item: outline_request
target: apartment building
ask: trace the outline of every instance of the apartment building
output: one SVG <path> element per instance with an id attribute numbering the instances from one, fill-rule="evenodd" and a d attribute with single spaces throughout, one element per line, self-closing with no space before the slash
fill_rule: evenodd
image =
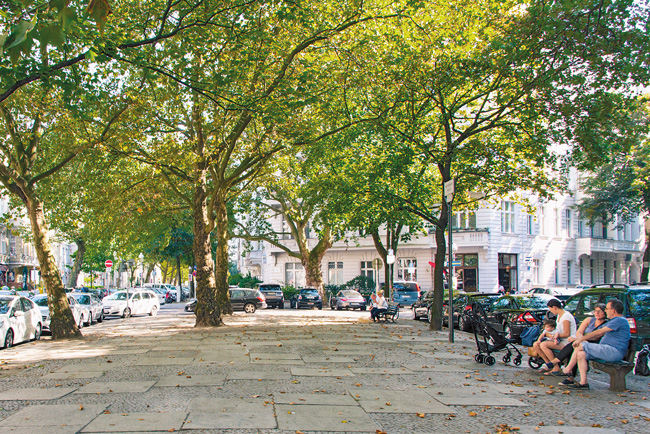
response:
<path id="1" fill-rule="evenodd" d="M 607 283 L 630 283 L 639 280 L 645 243 L 645 223 L 641 218 L 620 226 L 617 221 L 604 225 L 600 223 L 590 226 L 578 215 L 575 206 L 581 195 L 573 181 L 571 194 L 557 196 L 555 200 L 543 202 L 528 195 L 530 207 L 525 207 L 513 200 L 505 199 L 496 202 L 483 202 L 477 210 L 458 212 L 453 217 L 453 244 L 456 286 L 466 291 L 496 292 L 501 284 L 508 290 L 522 292 L 534 287 L 571 288 L 580 285 Z M 379 256 L 370 237 L 351 238 L 346 242 L 336 242 L 321 261 L 324 284 L 342 284 L 360 275 L 376 278 L 371 262 Z M 268 282 L 299 287 L 305 285 L 304 270 L 298 259 L 290 257 L 281 249 L 267 243 L 257 242 L 249 252 L 238 255 L 240 269 Z M 415 280 L 425 289 L 432 289 L 436 249 L 435 236 L 432 232 L 416 235 L 408 242 L 399 245 L 394 266 L 394 280 Z M 289 238 L 282 240 L 285 246 L 295 249 L 295 241 Z M 284 225 L 280 216 L 271 223 L 279 230 Z M 384 281 L 383 270 L 378 273 L 380 282 Z M 310 238 L 310 244 L 315 245 L 318 239 Z"/>

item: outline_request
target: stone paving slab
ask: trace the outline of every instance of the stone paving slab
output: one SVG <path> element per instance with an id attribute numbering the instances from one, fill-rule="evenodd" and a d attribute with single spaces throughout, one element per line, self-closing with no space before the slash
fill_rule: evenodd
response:
<path id="1" fill-rule="evenodd" d="M 188 386 L 192 387 L 203 386 L 222 386 L 225 381 L 226 375 L 220 374 L 216 374 L 214 375 L 177 375 L 165 376 L 155 383 L 154 387 L 184 387 Z"/>
<path id="2" fill-rule="evenodd" d="M 447 388 L 428 387 L 423 390 L 437 400 L 447 405 L 491 406 L 512 406 L 516 407 L 525 406 L 529 405 L 516 399 L 497 392 L 491 389 L 477 389 L 473 387 Z"/>
<path id="3" fill-rule="evenodd" d="M 304 356 L 303 359 L 305 363 L 354 363 L 358 362 L 354 358 L 345 356 Z"/>
<path id="4" fill-rule="evenodd" d="M 184 412 L 154 413 L 103 414 L 101 414 L 82 430 L 83 433 L 106 433 L 121 432 L 130 433 L 135 432 L 158 431 L 172 432 L 180 430 L 188 413 Z"/>
<path id="5" fill-rule="evenodd" d="M 47 426 L 46 430 L 41 434 L 75 434 L 80 431 L 83 427 L 83 425 L 66 425 L 62 426 Z M 2 430 L 3 434 L 35 434 L 35 427 L 4 427 L 3 425 Z"/>
<path id="6" fill-rule="evenodd" d="M 632 403 L 638 406 L 643 407 L 647 409 L 650 409 L 650 401 L 646 401 L 648 400 L 644 401 L 633 401 Z"/>
<path id="7" fill-rule="evenodd" d="M 366 412 L 389 413 L 405 413 L 409 414 L 420 413 L 433 413 L 446 414 L 456 412 L 453 408 L 444 405 L 423 391 L 417 390 L 404 391 L 384 390 L 380 389 L 374 390 L 361 389 L 348 392 L 356 399 Z"/>
<path id="8" fill-rule="evenodd" d="M 451 372 L 468 373 L 472 371 L 456 365 L 446 364 L 439 364 L 431 365 L 433 364 L 413 365 L 409 364 L 407 365 L 403 365 L 403 367 L 410 370 L 414 372 Z"/>
<path id="9" fill-rule="evenodd" d="M 356 376 L 348 369 L 327 369 L 305 368 L 291 367 L 291 374 L 295 376 L 318 377 L 351 377 Z"/>
<path id="10" fill-rule="evenodd" d="M 278 426 L 280 430 L 295 431 L 316 431 L 339 432 L 374 432 L 380 428 L 372 418 L 358 406 L 301 405 L 290 405 L 281 404 L 276 405 Z"/>
<path id="11" fill-rule="evenodd" d="M 156 382 L 154 381 L 116 381 L 112 382 L 92 382 L 78 389 L 75 393 L 78 394 L 125 393 L 143 393 L 149 390 Z"/>
<path id="12" fill-rule="evenodd" d="M 126 355 L 145 354 L 152 350 L 148 348 L 146 349 L 119 349 L 111 350 L 109 351 L 109 355 Z"/>
<path id="13" fill-rule="evenodd" d="M 255 352 L 257 353 L 250 353 L 251 360 L 301 360 L 301 356 L 299 354 L 287 353 L 261 353 Z"/>
<path id="14" fill-rule="evenodd" d="M 516 433 L 525 434 L 623 434 L 626 432 L 613 429 L 588 427 L 576 427 L 564 425 L 560 426 L 519 426 L 520 430 Z"/>
<path id="15" fill-rule="evenodd" d="M 179 365 L 186 365 L 191 363 L 196 358 L 192 357 L 149 357 L 138 360 L 133 365 L 140 366 L 156 366 Z"/>
<path id="16" fill-rule="evenodd" d="M 355 374 L 382 374 L 393 375 L 408 374 L 413 375 L 414 371 L 403 367 L 397 368 L 384 368 L 354 367 L 349 370 Z"/>
<path id="17" fill-rule="evenodd" d="M 416 354 L 423 357 L 437 359 L 441 360 L 464 359 L 470 359 L 470 357 L 463 354 L 455 353 L 442 352 L 438 351 L 434 352 L 416 351 Z"/>
<path id="18" fill-rule="evenodd" d="M 100 404 L 91 404 L 82 406 L 78 404 L 59 404 L 57 405 L 32 405 L 24 408 L 0 422 L 0 431 L 4 430 L 8 427 L 39 427 L 62 426 L 72 422 L 76 425 L 85 425 L 87 424 L 106 409 L 108 405 Z"/>
<path id="19" fill-rule="evenodd" d="M 355 399 L 348 394 L 340 394 L 308 393 L 304 394 L 286 393 L 275 393 L 273 395 L 275 404 L 306 405 L 322 405 L 345 406 L 357 406 L 359 405 Z"/>
<path id="20" fill-rule="evenodd" d="M 253 364 L 279 365 L 305 365 L 305 362 L 301 360 L 288 359 L 284 360 L 272 360 L 266 359 L 268 360 L 251 360 L 250 363 Z"/>
<path id="21" fill-rule="evenodd" d="M 74 364 L 66 365 L 54 372 L 60 373 L 75 372 L 89 372 L 102 371 L 106 372 L 115 368 L 117 366 L 112 363 L 105 361 L 101 361 L 103 362 Z"/>
<path id="22" fill-rule="evenodd" d="M 55 372 L 47 374 L 42 377 L 44 379 L 51 380 L 67 380 L 76 379 L 97 378 L 102 376 L 108 371 L 80 371 L 78 372 Z"/>
<path id="23" fill-rule="evenodd" d="M 227 380 L 290 380 L 292 375 L 288 372 L 277 372 L 255 371 L 235 371 L 227 374 Z"/>
<path id="24" fill-rule="evenodd" d="M 277 427 L 273 405 L 262 400 L 258 399 L 205 398 L 196 398 L 191 401 L 189 407 L 191 411 L 183 428 L 184 430 L 205 429 L 273 429 Z"/>
<path id="25" fill-rule="evenodd" d="M 55 388 L 33 388 L 11 389 L 0 392 L 0 400 L 4 401 L 17 400 L 31 401 L 38 400 L 52 400 L 57 399 L 74 392 L 77 388 L 68 388 L 59 387 Z"/>

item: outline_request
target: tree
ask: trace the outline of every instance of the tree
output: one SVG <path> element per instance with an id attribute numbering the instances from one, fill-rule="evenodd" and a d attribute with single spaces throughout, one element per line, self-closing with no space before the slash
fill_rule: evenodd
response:
<path id="1" fill-rule="evenodd" d="M 24 88 L 11 101 L 0 103 L 0 150 L 2 157 L 0 164 L 0 181 L 10 194 L 21 201 L 25 207 L 31 226 L 33 240 L 46 288 L 51 316 L 52 335 L 54 339 L 81 336 L 73 318 L 50 245 L 46 215 L 45 204 L 39 192 L 40 182 L 54 175 L 85 150 L 105 140 L 113 125 L 128 106 L 120 101 L 113 106 L 107 104 L 102 114 L 109 120 L 105 123 L 83 122 L 83 118 L 72 116 L 70 110 L 65 110 L 61 93 L 49 92 L 40 86 Z"/>
<path id="2" fill-rule="evenodd" d="M 616 126 L 627 125 L 627 128 L 617 128 L 618 140 L 608 145 L 610 152 L 589 155 L 581 163 L 581 167 L 586 170 L 590 168 L 581 178 L 581 185 L 585 195 L 577 206 L 581 216 L 591 225 L 599 221 L 605 224 L 614 221 L 620 226 L 630 222 L 639 216 L 644 216 L 646 221 L 650 215 L 650 168 L 648 164 L 650 156 L 650 141 L 647 136 L 650 129 L 650 109 L 647 98 L 641 98 L 637 105 L 615 106 L 616 114 L 620 119 Z M 650 254 L 650 234 L 646 223 L 645 228 L 645 248 L 643 258 L 643 265 L 640 281 L 648 281 Z"/>

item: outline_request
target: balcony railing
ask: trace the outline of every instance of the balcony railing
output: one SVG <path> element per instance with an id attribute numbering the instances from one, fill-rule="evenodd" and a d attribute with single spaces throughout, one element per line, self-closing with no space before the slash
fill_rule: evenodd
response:
<path id="1" fill-rule="evenodd" d="M 585 254 L 589 255 L 593 252 L 600 252 L 637 253 L 641 252 L 641 246 L 636 241 L 617 240 L 598 238 L 578 238 L 576 241 L 576 249 L 578 255 Z"/>

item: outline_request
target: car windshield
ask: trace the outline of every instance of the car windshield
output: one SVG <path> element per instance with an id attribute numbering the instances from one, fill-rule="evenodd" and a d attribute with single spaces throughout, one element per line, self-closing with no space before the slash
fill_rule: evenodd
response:
<path id="1" fill-rule="evenodd" d="M 1 298 L 0 299 L 0 314 L 5 314 L 9 311 L 10 303 L 12 300 L 13 299 Z"/>
<path id="2" fill-rule="evenodd" d="M 106 297 L 106 300 L 122 300 L 122 301 L 126 300 L 126 293 L 124 292 L 119 292 Z"/>
<path id="3" fill-rule="evenodd" d="M 301 294 L 316 295 L 318 295 L 318 291 L 315 289 L 302 289 L 301 292 Z"/>
<path id="4" fill-rule="evenodd" d="M 76 295 L 75 293 L 75 297 L 80 304 L 88 305 L 92 303 L 91 302 L 90 296 L 86 295 Z"/>
<path id="5" fill-rule="evenodd" d="M 630 312 L 632 316 L 637 317 L 643 317 L 645 318 L 650 317 L 650 290 L 648 291 L 630 291 Z"/>
<path id="6" fill-rule="evenodd" d="M 280 291 L 281 289 L 282 288 L 278 285 L 260 285 L 259 289 L 262 291 Z"/>
<path id="7" fill-rule="evenodd" d="M 48 306 L 47 301 L 47 297 L 45 296 L 42 296 L 38 297 L 34 297 L 32 300 L 35 304 L 42 307 L 46 307 Z"/>
<path id="8" fill-rule="evenodd" d="M 360 298 L 361 296 L 361 294 L 356 291 L 348 290 L 344 291 L 342 291 L 341 290 L 342 296 L 346 297 L 355 298 Z"/>
<path id="9" fill-rule="evenodd" d="M 542 298 L 532 297 L 518 297 L 517 301 L 520 307 L 526 309 L 546 309 L 547 307 L 548 300 Z"/>
<path id="10" fill-rule="evenodd" d="M 414 284 L 401 284 L 397 283 L 393 285 L 394 290 L 398 292 L 417 292 L 417 290 Z"/>

